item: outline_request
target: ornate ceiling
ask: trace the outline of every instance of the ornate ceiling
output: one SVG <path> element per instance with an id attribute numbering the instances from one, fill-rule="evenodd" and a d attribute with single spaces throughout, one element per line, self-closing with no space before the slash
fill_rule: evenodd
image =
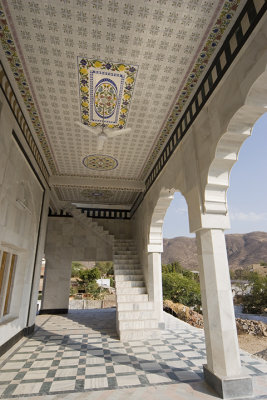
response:
<path id="1" fill-rule="evenodd" d="M 51 175 L 50 183 L 59 201 L 70 201 L 91 204 L 132 205 L 141 186 L 147 176 L 209 65 L 243 6 L 244 0 L 92 0 L 0 0 L 0 15 L 1 59 L 35 137 Z M 106 129 L 121 129 L 122 133 L 118 136 L 106 139 L 101 153 L 97 149 L 97 136 L 78 126 L 77 121 L 90 126 L 92 131 L 103 122 L 103 111 Z M 82 186 L 78 181 L 84 179 Z"/>

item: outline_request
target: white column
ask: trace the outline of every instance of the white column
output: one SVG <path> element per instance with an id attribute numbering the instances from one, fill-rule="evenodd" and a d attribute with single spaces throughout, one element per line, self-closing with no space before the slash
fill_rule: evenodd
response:
<path id="1" fill-rule="evenodd" d="M 198 253 L 203 313 L 207 356 L 207 366 L 208 370 L 217 376 L 224 377 L 240 376 L 241 372 L 241 368 L 239 350 L 232 296 L 230 279 L 227 255 L 224 232 L 222 229 L 203 229 L 196 232 Z"/>
<path id="2" fill-rule="evenodd" d="M 162 278 L 161 254 L 160 252 L 153 252 L 148 254 L 148 286 L 149 300 L 154 302 L 154 310 L 159 322 L 159 327 L 164 329 L 163 306 Z"/>
<path id="3" fill-rule="evenodd" d="M 63 250 L 56 253 L 52 254 L 46 251 L 46 264 L 44 282 L 43 296 L 41 308 L 40 313 L 52 312 L 55 313 L 67 313 L 69 305 L 70 282 L 71 276 L 72 248 L 68 251 L 65 247 Z"/>
<path id="4" fill-rule="evenodd" d="M 42 262 L 42 258 L 44 253 L 44 246 L 46 234 L 48 215 L 48 211 L 50 196 L 50 191 L 46 189 L 44 196 L 42 215 L 41 217 L 40 226 L 39 241 L 37 245 L 37 251 L 35 263 L 35 267 L 33 273 L 34 274 L 33 278 L 31 291 L 30 298 L 30 302 L 27 325 L 28 329 L 34 325 L 36 316 L 37 304 L 39 286 Z"/>

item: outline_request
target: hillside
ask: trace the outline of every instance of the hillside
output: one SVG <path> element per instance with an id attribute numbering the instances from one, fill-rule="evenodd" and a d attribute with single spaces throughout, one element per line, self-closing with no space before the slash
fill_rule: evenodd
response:
<path id="1" fill-rule="evenodd" d="M 239 267 L 244 267 L 261 262 L 262 261 L 267 262 L 267 232 L 253 232 L 245 234 L 230 234 L 226 235 L 226 243 L 230 268 L 235 269 Z M 164 239 L 164 251 L 162 257 L 162 263 L 165 264 L 170 263 L 178 260 L 184 268 L 192 270 L 197 270 L 198 268 L 196 242 L 195 238 L 181 237 L 177 237 L 172 239 Z"/>

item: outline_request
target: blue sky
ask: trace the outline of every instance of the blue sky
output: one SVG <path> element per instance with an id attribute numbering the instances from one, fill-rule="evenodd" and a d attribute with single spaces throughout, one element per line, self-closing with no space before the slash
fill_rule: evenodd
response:
<path id="1" fill-rule="evenodd" d="M 231 223 L 231 229 L 226 231 L 226 233 L 245 233 L 253 231 L 267 231 L 267 112 L 256 122 L 251 136 L 243 144 L 240 151 L 238 159 L 232 169 L 230 177 L 230 185 L 227 193 L 228 207 Z M 179 193 L 175 193 L 175 197 L 167 211 L 164 221 L 163 230 L 163 234 L 165 238 L 170 238 L 178 236 L 194 236 L 189 233 L 189 228 L 187 210 L 187 205 L 183 196 Z"/>

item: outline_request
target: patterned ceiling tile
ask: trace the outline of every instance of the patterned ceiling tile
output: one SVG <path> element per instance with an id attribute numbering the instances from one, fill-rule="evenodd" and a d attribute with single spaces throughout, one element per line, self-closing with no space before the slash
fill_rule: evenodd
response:
<path id="1" fill-rule="evenodd" d="M 58 197 L 61 201 L 76 202 L 87 204 L 98 204 L 96 203 L 115 205 L 120 205 L 124 204 L 129 206 L 133 204 L 135 200 L 138 195 L 138 193 L 130 191 L 126 191 L 118 190 L 115 191 L 98 189 L 93 190 L 91 189 L 85 189 L 84 187 L 64 186 L 55 186 L 54 189 Z"/>
<path id="2" fill-rule="evenodd" d="M 233 17 L 241 0 L 227 0 L 224 4 L 220 15 L 213 26 L 210 34 L 195 63 L 186 80 L 184 80 L 179 96 L 172 107 L 172 111 L 164 125 L 157 143 L 141 175 L 142 178 L 145 178 L 155 161 L 157 156 L 160 152 L 166 142 L 166 140 L 176 124 L 191 94 L 199 81 L 199 79 L 203 73 L 222 37 L 222 36 Z M 198 18 L 195 25 L 195 28 L 202 28 L 205 24 L 205 18 Z M 205 11 L 208 7 L 209 2 L 205 2 L 201 9 Z M 187 60 L 180 59 L 180 64 L 187 63 Z M 197 37 L 196 33 L 193 32 L 190 36 Z M 193 45 L 189 47 L 193 50 Z"/>
<path id="3" fill-rule="evenodd" d="M 13 74 L 17 82 L 17 93 L 21 95 L 28 111 L 28 118 L 32 123 L 45 154 L 47 162 L 53 174 L 83 176 L 99 176 L 99 170 L 89 170 L 81 162 L 87 155 L 97 153 L 97 139 L 76 126 L 74 122 L 81 119 L 80 98 L 80 85 L 77 79 L 77 60 L 93 60 L 107 63 L 114 59 L 118 65 L 126 65 L 138 66 L 138 75 L 131 97 L 131 107 L 127 109 L 127 127 L 131 127 L 131 132 L 106 141 L 102 151 L 118 161 L 118 166 L 111 170 L 102 171 L 103 177 L 135 179 L 139 177 L 145 178 L 181 115 L 186 103 L 199 83 L 204 71 L 242 7 L 244 0 L 149 0 L 123 1 L 109 0 L 58 0 L 51 2 L 47 0 L 0 0 L 0 34 L 3 50 L 10 67 L 9 74 Z"/>
<path id="4" fill-rule="evenodd" d="M 43 130 L 33 99 L 27 80 L 25 76 L 22 64 L 17 52 L 13 37 L 8 27 L 8 24 L 0 1 L 0 38 L 6 57 L 10 64 L 11 69 L 17 82 L 18 88 L 23 99 L 26 105 L 30 118 L 42 147 L 47 161 L 52 173 L 57 173 L 56 167 L 51 153 L 47 143 L 47 139 Z M 22 9 L 22 3 L 16 3 L 18 10 Z M 26 25 L 26 21 L 24 21 Z"/>

